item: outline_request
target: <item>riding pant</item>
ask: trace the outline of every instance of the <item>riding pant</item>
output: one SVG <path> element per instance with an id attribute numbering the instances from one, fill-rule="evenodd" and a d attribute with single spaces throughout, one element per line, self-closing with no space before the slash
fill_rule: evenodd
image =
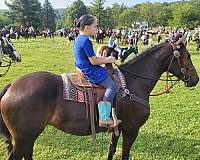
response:
<path id="1" fill-rule="evenodd" d="M 105 95 L 104 93 L 103 101 L 108 101 L 112 103 L 116 93 L 117 92 L 119 88 L 116 83 L 116 82 L 113 81 L 110 76 L 107 76 L 107 77 L 104 81 L 99 84 L 100 85 L 104 87 L 105 89 L 106 87 Z"/>

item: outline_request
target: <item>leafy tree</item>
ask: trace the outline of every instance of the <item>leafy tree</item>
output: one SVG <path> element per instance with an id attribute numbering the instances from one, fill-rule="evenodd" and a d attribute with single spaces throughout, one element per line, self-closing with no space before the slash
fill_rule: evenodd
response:
<path id="1" fill-rule="evenodd" d="M 191 3 L 186 3 L 182 4 L 178 3 L 180 4 L 176 4 L 172 6 L 173 10 L 172 8 L 172 14 L 173 18 L 169 21 L 169 24 L 172 26 L 184 26 L 191 27 L 195 25 L 198 21 L 198 15 L 195 10 L 193 5 L 189 4 Z"/>
<path id="2" fill-rule="evenodd" d="M 159 19 L 161 19 L 162 18 L 160 14 L 162 10 L 162 4 L 160 3 L 152 3 L 148 2 L 146 3 L 142 3 L 142 4 L 138 6 L 138 8 L 140 11 L 141 19 L 142 19 L 147 22 L 148 22 L 149 26 L 151 27 L 158 26 L 159 24 Z"/>
<path id="3" fill-rule="evenodd" d="M 50 0 L 45 0 L 45 2 L 44 2 L 42 10 L 43 16 L 44 27 L 47 28 L 49 28 L 51 30 L 55 30 L 56 24 L 55 20 L 56 16 L 56 13 L 55 15 L 54 10 L 50 2 L 48 1 Z"/>
<path id="4" fill-rule="evenodd" d="M 66 8 L 64 15 L 64 18 L 65 26 L 69 28 L 73 26 L 73 23 L 76 18 L 78 18 L 83 15 L 88 13 L 87 9 L 84 3 L 80 0 L 76 0 L 73 4 Z"/>
<path id="5" fill-rule="evenodd" d="M 170 6 L 166 3 L 164 3 L 162 7 L 162 9 L 159 13 L 158 25 L 161 26 L 168 26 L 169 24 L 169 19 L 172 19 L 172 10 Z"/>
<path id="6" fill-rule="evenodd" d="M 56 30 L 61 29 L 59 28 L 63 28 L 64 17 L 64 13 L 65 9 L 55 9 L 54 12 L 55 10 L 56 18 Z"/>
<path id="7" fill-rule="evenodd" d="M 105 10 L 103 6 L 105 2 L 105 0 L 93 0 L 95 1 L 91 2 L 92 6 L 91 9 L 92 15 L 96 16 L 98 20 L 98 24 L 100 28 L 106 27 L 105 26 L 106 22 L 105 18 L 106 14 Z"/>
<path id="8" fill-rule="evenodd" d="M 138 19 L 138 14 L 136 10 L 137 9 L 131 8 L 125 10 L 124 11 L 121 15 L 120 13 L 119 19 L 119 23 L 120 27 L 131 27 L 134 22 L 138 20 L 137 17 Z"/>
<path id="9" fill-rule="evenodd" d="M 41 5 L 39 1 L 37 0 L 11 0 L 9 4 L 6 0 L 6 5 L 9 7 L 10 11 L 10 16 L 13 17 L 14 21 L 18 23 L 26 26 L 27 25 L 32 25 L 37 28 L 41 28 L 42 24 L 41 13 Z"/>
<path id="10" fill-rule="evenodd" d="M 115 2 L 112 6 L 112 16 L 113 24 L 116 28 L 117 27 L 119 22 L 119 18 L 120 14 L 124 12 L 125 9 L 126 11 L 127 7 L 122 4 L 123 5 L 120 5 L 116 3 Z"/>
<path id="11" fill-rule="evenodd" d="M 0 28 L 4 28 L 2 27 L 7 26 L 10 24 L 10 20 L 8 16 L 6 16 L 6 14 L 2 11 L 0 11 Z"/>
<path id="12" fill-rule="evenodd" d="M 193 24 L 194 25 L 196 26 L 200 24 L 200 0 L 191 0 L 190 2 L 191 6 L 192 4 L 194 9 L 193 11 L 195 12 L 196 18 L 196 19 Z"/>
<path id="13" fill-rule="evenodd" d="M 109 7 L 108 6 L 105 10 L 105 14 L 104 21 L 105 28 L 113 28 L 114 26 L 112 16 L 112 9 Z"/>

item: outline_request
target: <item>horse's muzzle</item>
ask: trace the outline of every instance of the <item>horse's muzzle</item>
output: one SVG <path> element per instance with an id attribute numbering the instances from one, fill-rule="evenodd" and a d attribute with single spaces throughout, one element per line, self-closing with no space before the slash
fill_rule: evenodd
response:
<path id="1" fill-rule="evenodd" d="M 21 62 L 21 56 L 18 52 L 14 51 L 15 58 L 14 56 L 14 61 Z"/>
<path id="2" fill-rule="evenodd" d="M 188 87 L 193 87 L 197 85 L 199 81 L 199 77 L 197 76 L 195 77 L 191 77 L 186 81 L 185 82 L 185 86 Z"/>

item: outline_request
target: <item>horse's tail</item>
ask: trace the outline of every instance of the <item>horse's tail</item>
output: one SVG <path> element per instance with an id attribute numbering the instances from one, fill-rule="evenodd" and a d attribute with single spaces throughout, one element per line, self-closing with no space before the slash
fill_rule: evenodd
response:
<path id="1" fill-rule="evenodd" d="M 11 135 L 7 127 L 6 126 L 2 117 L 1 109 L 1 105 L 0 108 L 0 133 L 3 137 L 5 140 L 9 140 Z M 10 86 L 12 84 L 10 84 L 5 87 L 4 88 L 0 93 L 0 102 L 2 98 Z"/>

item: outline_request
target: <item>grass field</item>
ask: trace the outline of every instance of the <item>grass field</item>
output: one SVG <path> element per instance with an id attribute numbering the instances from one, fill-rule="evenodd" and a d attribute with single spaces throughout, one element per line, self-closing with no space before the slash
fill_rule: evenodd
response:
<path id="1" fill-rule="evenodd" d="M 138 160 L 200 160 L 200 87 L 199 83 L 195 88 L 185 88 L 182 82 L 175 86 L 170 94 L 166 94 L 158 97 L 151 97 L 150 101 L 151 105 L 151 114 L 146 124 L 141 128 L 140 133 L 131 151 L 131 159 Z M 7 75 L 0 78 L 0 84 L 1 88 L 15 79 L 25 74 L 37 71 L 48 71 L 59 74 L 66 72 L 74 72 L 74 61 L 72 51 L 72 45 L 63 38 L 47 39 L 39 38 L 39 39 L 26 42 L 25 40 L 13 41 L 16 48 L 22 55 L 22 62 L 13 65 Z M 91 137 L 81 137 L 69 135 L 49 126 L 45 130 L 36 141 L 34 148 L 34 160 L 105 160 L 107 156 L 107 152 L 109 140 L 109 135 L 106 133 L 97 135 L 97 145 L 95 148 L 91 143 Z M 196 52 L 193 43 L 189 48 L 194 63 L 199 74 L 200 72 L 200 52 Z M 5 146 L 1 138 L 0 139 L 0 160 L 5 160 L 7 156 Z M 120 139 L 114 159 L 116 160 L 120 159 L 122 139 Z M 161 90 L 163 86 L 162 84 L 158 84 L 154 90 Z M 0 73 L 5 70 L 0 69 Z M 138 48 L 142 49 L 141 44 Z M 97 48 L 97 44 L 95 44 L 95 48 Z"/>

